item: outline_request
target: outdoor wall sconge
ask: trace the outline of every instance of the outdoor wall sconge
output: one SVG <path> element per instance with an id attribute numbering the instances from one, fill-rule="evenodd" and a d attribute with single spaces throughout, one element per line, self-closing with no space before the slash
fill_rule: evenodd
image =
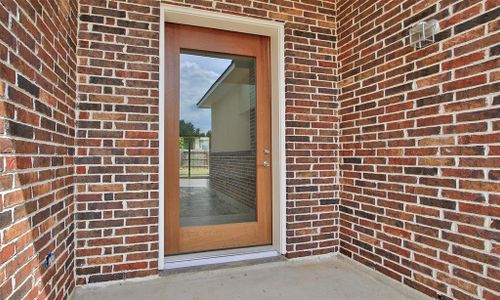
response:
<path id="1" fill-rule="evenodd" d="M 419 22 L 413 26 L 410 30 L 410 43 L 415 44 L 417 49 L 419 49 L 431 43 L 435 42 L 435 36 L 439 29 L 439 22 L 436 20 L 431 20 L 429 21 L 423 21 Z"/>

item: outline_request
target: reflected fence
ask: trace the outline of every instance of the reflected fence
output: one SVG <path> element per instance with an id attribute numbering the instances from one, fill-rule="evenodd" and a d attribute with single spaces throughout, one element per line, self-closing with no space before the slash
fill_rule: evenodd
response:
<path id="1" fill-rule="evenodd" d="M 209 142 L 209 138 L 207 137 L 202 138 L 194 137 L 183 137 L 183 144 L 180 149 L 180 178 L 207 178 L 209 175 L 210 152 L 208 148 Z"/>

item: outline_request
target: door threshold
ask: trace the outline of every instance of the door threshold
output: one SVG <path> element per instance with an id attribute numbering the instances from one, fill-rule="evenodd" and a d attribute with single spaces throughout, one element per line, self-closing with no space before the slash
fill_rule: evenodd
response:
<path id="1" fill-rule="evenodd" d="M 274 261 L 282 259 L 280 253 L 273 249 L 272 246 L 261 246 L 257 247 L 253 247 L 233 249 L 213 251 L 198 253 L 176 255 L 166 256 L 162 274 L 178 273 L 178 271 L 188 271 L 209 270 L 221 267 L 227 267 L 244 265 L 262 262 Z"/>

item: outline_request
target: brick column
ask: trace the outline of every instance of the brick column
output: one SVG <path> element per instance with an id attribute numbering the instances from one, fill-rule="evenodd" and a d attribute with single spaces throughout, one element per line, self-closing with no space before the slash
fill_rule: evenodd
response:
<path id="1" fill-rule="evenodd" d="M 78 56 L 78 121 L 77 142 L 76 239 L 76 271 L 78 284 L 145 276 L 157 273 L 158 243 L 158 151 L 159 145 L 158 136 L 159 20 L 159 1 L 87 1 L 81 0 L 80 5 Z"/>
<path id="2" fill-rule="evenodd" d="M 29 1 L 11 0 L 0 2 L 0 299 L 63 299 L 69 296 L 74 288 L 74 166 L 76 78 L 76 41 L 78 5 L 77 1 Z M 46 267 L 43 262 L 49 253 L 53 253 L 54 262 Z"/>

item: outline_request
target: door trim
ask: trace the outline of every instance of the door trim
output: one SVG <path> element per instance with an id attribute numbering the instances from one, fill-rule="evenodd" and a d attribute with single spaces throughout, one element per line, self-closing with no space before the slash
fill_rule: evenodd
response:
<path id="1" fill-rule="evenodd" d="M 271 128 L 273 165 L 272 182 L 272 230 L 273 240 L 272 247 L 281 254 L 286 254 L 286 194 L 285 147 L 285 83 L 284 54 L 284 24 L 277 22 L 232 15 L 222 13 L 183 7 L 172 5 L 162 4 L 160 18 L 160 83 L 159 114 L 160 120 L 159 133 L 160 149 L 159 153 L 163 153 L 164 147 L 163 130 L 165 122 L 164 110 L 165 100 L 165 39 L 164 23 L 167 22 L 225 30 L 229 28 L 233 31 L 238 32 L 269 36 L 271 45 L 271 80 L 272 124 Z M 164 196 L 163 176 L 165 169 L 163 156 L 159 155 L 159 222 L 158 231 L 159 237 L 158 265 L 159 269 L 163 269 L 164 265 Z"/>
<path id="2" fill-rule="evenodd" d="M 272 240 L 272 179 L 271 174 L 272 168 L 262 166 L 262 162 L 270 158 L 264 153 L 264 149 L 271 149 L 271 116 L 269 60 L 269 38 L 261 36 L 170 23 L 166 23 L 166 88 L 169 89 L 165 97 L 165 151 L 160 152 L 165 156 L 165 181 L 164 185 L 166 190 L 165 201 L 165 254 L 175 254 L 271 244 Z M 240 222 L 224 224 L 207 224 L 195 226 L 181 226 L 180 207 L 181 200 L 179 182 L 179 148 L 180 92 L 180 70 L 181 54 L 184 50 L 188 52 L 212 54 L 219 53 L 223 55 L 247 57 L 254 57 L 256 86 L 255 93 L 255 163 L 253 167 L 255 171 L 255 191 L 256 217 L 254 221 Z M 213 127 L 213 133 L 215 137 L 217 132 Z"/>

